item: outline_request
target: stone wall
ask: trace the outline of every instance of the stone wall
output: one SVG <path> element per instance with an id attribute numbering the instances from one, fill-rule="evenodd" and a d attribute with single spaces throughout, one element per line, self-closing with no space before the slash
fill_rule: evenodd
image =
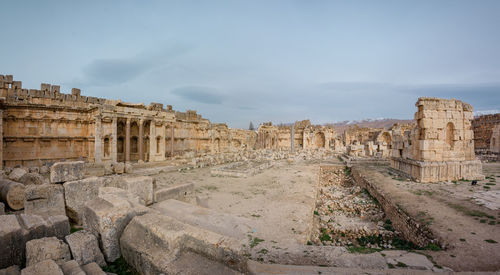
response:
<path id="1" fill-rule="evenodd" d="M 472 125 L 474 133 L 474 140 L 475 148 L 476 152 L 487 151 L 490 149 L 490 143 L 492 136 L 492 130 L 494 126 L 500 124 L 500 113 L 495 114 L 485 115 L 475 117 L 472 122 Z"/>

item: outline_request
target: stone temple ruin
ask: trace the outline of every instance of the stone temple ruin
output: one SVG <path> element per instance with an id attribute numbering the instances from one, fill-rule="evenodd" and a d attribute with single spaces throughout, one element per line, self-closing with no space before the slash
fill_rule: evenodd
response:
<path id="1" fill-rule="evenodd" d="M 471 105 L 454 99 L 419 98 L 414 122 L 376 128 L 353 126 L 341 133 L 332 125 L 314 125 L 308 120 L 287 124 L 262 123 L 256 131 L 229 128 L 226 124 L 210 122 L 194 111 L 178 112 L 157 102 L 146 105 L 85 96 L 76 88 L 69 94 L 61 93 L 59 86 L 42 84 L 40 90 L 26 89 L 11 76 L 0 75 L 0 149 L 0 274 L 121 274 L 123 268 L 142 274 L 414 274 L 466 272 L 498 272 L 500 268 L 500 221 L 500 191 L 495 182 L 500 176 L 500 166 L 490 157 L 499 151 L 500 125 L 488 117 L 473 118 Z M 489 158 L 487 163 L 475 158 L 476 154 Z"/>

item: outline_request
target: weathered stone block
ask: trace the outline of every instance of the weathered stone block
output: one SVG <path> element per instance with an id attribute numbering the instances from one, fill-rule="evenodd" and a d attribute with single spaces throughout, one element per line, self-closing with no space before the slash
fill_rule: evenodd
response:
<path id="1" fill-rule="evenodd" d="M 132 173 L 133 171 L 133 167 L 130 163 L 126 163 L 124 168 L 124 172 L 127 173 Z"/>
<path id="2" fill-rule="evenodd" d="M 46 221 L 48 226 L 47 232 L 46 236 L 54 236 L 60 239 L 64 239 L 64 237 L 70 234 L 70 226 L 68 217 L 64 215 L 58 215 L 54 216 L 49 216 Z"/>
<path id="3" fill-rule="evenodd" d="M 21 271 L 19 267 L 20 266 L 14 265 L 7 268 L 3 269 L 0 270 L 0 275 L 20 275 L 21 273 Z"/>
<path id="4" fill-rule="evenodd" d="M 82 161 L 75 161 L 71 162 L 58 162 L 50 167 L 50 183 L 59 183 L 78 180 L 82 179 L 84 175 L 83 176 L 84 162 Z"/>
<path id="5" fill-rule="evenodd" d="M 57 215 L 66 215 L 65 208 L 64 189 L 62 185 L 46 184 L 43 185 L 31 185 L 26 187 L 25 192 L 25 198 L 24 205 L 26 214 L 41 215 L 39 216 L 45 217 Z"/>
<path id="6" fill-rule="evenodd" d="M 0 215 L 4 215 L 5 213 L 5 207 L 4 203 L 0 202 Z"/>
<path id="7" fill-rule="evenodd" d="M 92 234 L 84 230 L 73 233 L 73 234 L 66 236 L 66 241 L 69 246 L 74 259 L 79 265 L 83 265 L 88 264 L 92 262 L 96 262 L 100 266 L 106 266 L 106 261 L 105 263 L 104 257 L 99 248 L 98 242 L 96 237 Z"/>
<path id="8" fill-rule="evenodd" d="M 151 210 L 143 206 L 125 199 L 119 196 L 112 194 L 102 194 L 97 198 L 87 203 L 84 208 L 83 214 L 84 228 L 93 234 L 98 238 L 103 253 L 107 261 L 112 262 L 120 257 L 119 239 L 124 229 L 133 217 L 144 214 Z"/>
<path id="9" fill-rule="evenodd" d="M 123 174 L 125 170 L 125 164 L 121 162 L 116 162 L 118 163 L 114 163 L 113 166 L 114 172 L 117 174 Z"/>
<path id="10" fill-rule="evenodd" d="M 172 270 L 172 263 L 180 256 L 183 251 L 190 251 L 226 265 L 233 269 L 246 273 L 247 271 L 247 261 L 244 256 L 245 250 L 243 247 L 244 242 L 206 230 L 191 226 L 169 217 L 159 214 L 150 213 L 142 216 L 135 217 L 126 228 L 120 240 L 121 250 L 126 261 L 138 270 L 141 270 L 142 274 L 164 274 L 177 273 Z M 141 241 L 137 241 L 137 236 L 142 236 Z"/>
<path id="11" fill-rule="evenodd" d="M 155 193 L 155 197 L 154 202 L 160 202 L 165 200 L 172 199 L 188 202 L 192 201 L 194 197 L 194 183 L 187 183 L 185 184 L 178 184 L 157 190 Z"/>
<path id="12" fill-rule="evenodd" d="M 71 256 L 68 245 L 55 237 L 48 237 L 44 238 L 31 240 L 26 243 L 26 266 L 31 266 L 41 262 L 45 260 L 53 260 L 58 264 L 62 264 L 67 261 L 71 260 Z"/>
<path id="13" fill-rule="evenodd" d="M 19 248 L 20 244 L 24 247 L 23 236 L 23 230 L 17 219 L 15 215 L 1 215 L 0 218 L 0 268 L 6 268 L 12 265 L 17 265 L 21 266 L 24 265 L 23 254 L 24 248 Z"/>
<path id="14" fill-rule="evenodd" d="M 106 273 L 94 262 L 87 264 L 82 266 L 82 268 L 87 275 L 106 275 Z"/>
<path id="15" fill-rule="evenodd" d="M 93 178 L 87 178 L 82 180 L 72 181 L 64 183 L 65 196 L 66 204 L 66 212 L 68 216 L 72 220 L 78 224 L 82 224 L 82 214 L 83 208 L 85 203 L 92 200 L 98 196 L 99 188 L 105 186 L 105 178 L 91 177 Z"/>
<path id="16" fill-rule="evenodd" d="M 13 181 L 19 182 L 20 178 L 26 174 L 27 173 L 25 169 L 21 168 L 14 168 L 9 175 L 8 178 L 9 179 Z"/>
<path id="17" fill-rule="evenodd" d="M 148 176 L 135 176 L 131 177 L 127 176 L 123 176 L 121 177 L 117 177 L 110 183 L 107 185 L 109 186 L 121 188 L 126 190 L 132 194 L 137 196 L 141 199 L 141 203 L 145 205 L 149 205 L 153 203 L 153 178 Z"/>
<path id="18" fill-rule="evenodd" d="M 62 264 L 60 267 L 65 275 L 86 275 L 86 274 L 75 260 L 70 260 L 72 261 L 68 261 Z"/>
<path id="19" fill-rule="evenodd" d="M 40 185 L 44 183 L 44 179 L 43 178 L 40 174 L 36 173 L 27 173 L 20 177 L 18 181 L 26 185 Z"/>
<path id="20" fill-rule="evenodd" d="M 21 271 L 21 275 L 64 275 L 62 271 L 56 262 L 52 260 L 46 260 L 27 267 Z"/>

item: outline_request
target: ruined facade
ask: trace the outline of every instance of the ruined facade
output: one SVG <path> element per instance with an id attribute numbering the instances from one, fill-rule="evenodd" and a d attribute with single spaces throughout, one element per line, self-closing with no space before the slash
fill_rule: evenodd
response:
<path id="1" fill-rule="evenodd" d="M 481 162 L 475 158 L 474 149 L 474 134 L 472 130 L 471 121 L 473 117 L 473 110 L 471 105 L 455 99 L 419 98 L 416 104 L 418 110 L 415 115 L 417 126 L 413 129 L 405 132 L 401 135 L 394 136 L 392 144 L 393 151 L 391 162 L 392 167 L 403 172 L 418 181 L 425 182 L 432 182 L 465 179 L 477 179 L 482 178 L 481 171 Z"/>
<path id="2" fill-rule="evenodd" d="M 194 111 L 175 112 L 170 105 L 165 109 L 163 104 L 153 103 L 149 105 L 125 103 L 118 100 L 109 100 L 101 98 L 82 96 L 79 89 L 72 89 L 71 94 L 60 93 L 60 87 L 56 85 L 41 84 L 41 90 L 23 89 L 21 81 L 14 81 L 12 76 L 0 76 L 0 120 L 2 149 L 0 156 L 0 163 L 5 166 L 12 167 L 19 165 L 24 166 L 40 166 L 62 160 L 82 160 L 99 163 L 104 162 L 161 161 L 174 156 L 189 154 L 193 156 L 214 153 L 235 151 L 254 147 L 257 135 L 254 131 L 227 128 L 226 124 L 213 124 Z"/>
<path id="3" fill-rule="evenodd" d="M 500 124 L 500 113 L 496 114 L 483 115 L 475 117 L 472 122 L 472 125 L 474 133 L 475 150 L 477 154 L 478 153 L 487 152 L 490 148 L 490 143 L 492 139 L 492 131 L 495 126 L 496 125 Z"/>
<path id="4" fill-rule="evenodd" d="M 500 123 L 498 124 L 496 124 L 493 128 L 491 137 L 490 141 L 490 145 L 489 150 L 490 152 L 499 154 L 500 152 Z"/>
<path id="5" fill-rule="evenodd" d="M 285 125 L 275 126 L 270 122 L 261 124 L 258 129 L 257 143 L 256 146 L 257 149 L 271 149 L 292 150 L 290 151 L 305 149 L 324 149 L 335 150 L 335 145 L 336 133 L 333 127 L 320 125 L 311 125 L 309 120 L 294 122 L 294 125 Z"/>
<path id="6" fill-rule="evenodd" d="M 391 147 L 393 132 L 392 128 L 387 130 L 382 128 L 362 128 L 356 125 L 348 128 L 343 135 L 343 141 L 345 145 L 347 154 L 354 157 L 368 157 L 387 158 L 391 156 Z"/>

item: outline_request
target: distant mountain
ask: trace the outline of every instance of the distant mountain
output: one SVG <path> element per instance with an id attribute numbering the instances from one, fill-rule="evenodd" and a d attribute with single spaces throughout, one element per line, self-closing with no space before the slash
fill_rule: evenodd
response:
<path id="1" fill-rule="evenodd" d="M 362 128 L 383 128 L 388 129 L 396 123 L 404 124 L 407 123 L 411 123 L 415 120 L 406 120 L 386 118 L 381 118 L 379 119 L 367 119 L 356 121 L 345 121 L 334 123 L 333 124 L 337 133 L 342 134 L 348 128 L 352 126 L 357 125 Z"/>

